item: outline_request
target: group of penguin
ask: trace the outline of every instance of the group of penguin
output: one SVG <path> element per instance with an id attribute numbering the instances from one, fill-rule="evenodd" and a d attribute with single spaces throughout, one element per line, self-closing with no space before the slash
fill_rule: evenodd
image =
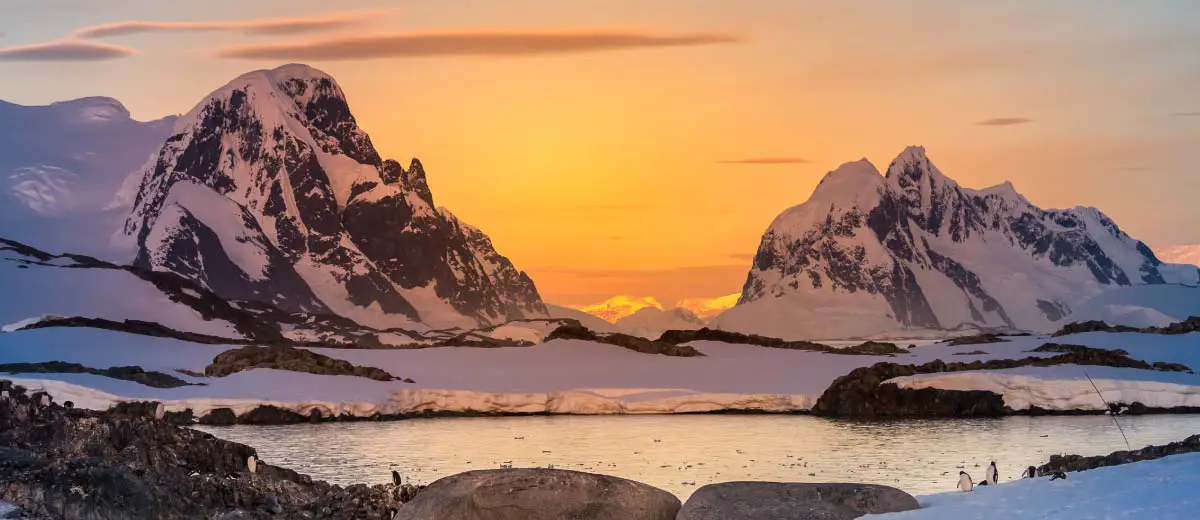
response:
<path id="1" fill-rule="evenodd" d="M 995 461 L 991 461 L 985 473 L 985 479 L 978 484 L 981 486 L 998 483 L 998 472 Z M 958 489 L 964 492 L 968 492 L 973 490 L 975 484 L 968 473 L 964 471 L 960 471 L 960 476 L 958 484 Z M 1022 473 L 1021 478 L 1033 478 L 1037 477 L 1037 470 L 1034 466 L 1030 466 Z M 1061 471 L 1055 471 L 1051 477 L 1051 481 L 1067 478 L 1065 472 Z"/>

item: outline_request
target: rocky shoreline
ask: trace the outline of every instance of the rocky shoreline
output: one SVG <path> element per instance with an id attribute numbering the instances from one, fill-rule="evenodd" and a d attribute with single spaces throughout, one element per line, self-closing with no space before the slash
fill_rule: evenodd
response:
<path id="1" fill-rule="evenodd" d="M 212 435 L 173 425 L 154 416 L 161 406 L 156 403 L 128 403 L 103 412 L 76 409 L 56 403 L 44 393 L 28 394 L 24 388 L 3 383 L 0 398 L 0 499 L 21 507 L 24 518 L 41 519 L 76 518 L 141 519 L 206 518 L 219 519 L 299 518 L 390 519 L 390 510 L 415 494 L 416 488 L 390 485 L 339 487 L 258 460 L 252 469 L 248 461 L 257 454 L 251 447 L 218 439 Z"/>
<path id="2" fill-rule="evenodd" d="M 260 460 L 252 447 L 216 438 L 209 434 L 172 424 L 158 402 L 124 403 L 101 413 L 57 404 L 48 396 L 0 380 L 0 510 L 5 518 L 48 519 L 267 519 L 552 520 L 578 517 L 601 520 L 690 520 L 768 518 L 781 511 L 819 511 L 824 519 L 847 520 L 868 514 L 908 511 L 919 507 L 914 498 L 898 489 L 877 485 L 732 482 L 701 487 L 685 505 L 667 491 L 617 477 L 557 469 L 510 469 L 470 471 L 441 479 L 425 487 L 400 484 L 335 486 Z"/>

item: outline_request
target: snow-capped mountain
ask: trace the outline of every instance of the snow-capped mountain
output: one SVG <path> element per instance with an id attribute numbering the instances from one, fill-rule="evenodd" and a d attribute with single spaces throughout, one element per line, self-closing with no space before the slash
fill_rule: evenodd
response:
<path id="1" fill-rule="evenodd" d="M 1047 330 L 1072 311 L 1073 306 L 1113 287 L 1158 284 L 1198 284 L 1200 271 L 1196 266 L 1165 264 L 1143 243 L 1130 237 L 1098 209 L 1043 210 L 1031 204 L 1008 183 L 981 190 L 965 189 L 936 168 L 921 147 L 909 147 L 890 164 L 884 176 L 866 159 L 844 165 L 826 175 L 807 202 L 782 212 L 765 232 L 737 305 L 714 320 L 718 328 L 783 337 L 827 338 L 871 335 L 901 329 L 947 329 L 965 326 Z"/>
<path id="2" fill-rule="evenodd" d="M 122 234 L 138 248 L 135 266 L 180 274 L 225 298 L 266 302 L 289 312 L 336 313 L 372 327 L 394 327 L 416 322 L 435 327 L 465 327 L 547 315 L 533 282 L 496 251 L 487 236 L 435 205 L 421 163 L 414 159 L 408 168 L 379 156 L 366 133 L 359 128 L 340 86 L 327 74 L 303 65 L 288 65 L 276 69 L 250 72 L 215 91 L 177 122 L 163 145 L 135 185 L 117 199 L 133 201 Z"/>
<path id="3" fill-rule="evenodd" d="M 704 326 L 704 321 L 699 318 L 690 310 L 683 308 L 662 309 L 655 307 L 645 307 L 627 316 L 618 319 L 614 324 L 620 332 L 649 339 L 658 339 L 666 330 L 691 330 L 698 329 Z"/>
<path id="4" fill-rule="evenodd" d="M 39 106 L 24 106 L 0 101 L 0 192 L 0 233 L 8 238 L 35 242 L 50 248 L 94 249 L 95 244 L 80 244 L 91 235 L 97 238 L 95 242 L 106 245 L 109 233 L 102 228 L 116 224 L 124 215 L 104 211 L 123 182 L 132 173 L 139 170 L 170 134 L 175 116 L 147 122 L 135 121 L 121 103 L 112 98 L 91 97 Z"/>

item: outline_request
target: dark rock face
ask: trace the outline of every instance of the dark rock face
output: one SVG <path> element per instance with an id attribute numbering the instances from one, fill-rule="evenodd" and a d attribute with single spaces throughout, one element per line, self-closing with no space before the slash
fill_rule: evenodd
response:
<path id="1" fill-rule="evenodd" d="M 205 375 L 212 377 L 223 377 L 236 372 L 258 368 L 267 368 L 325 375 L 351 375 L 381 381 L 390 381 L 400 379 L 379 368 L 353 365 L 347 361 L 333 358 L 302 348 L 279 346 L 264 347 L 254 346 L 248 346 L 227 351 L 216 356 L 211 364 L 205 368 Z"/>
<path id="2" fill-rule="evenodd" d="M 835 417 L 877 418 L 882 417 L 992 417 L 1012 414 L 1000 395 L 986 391 L 961 391 L 930 388 L 906 389 L 884 382 L 894 378 L 923 374 L 951 372 L 1007 369 L 1025 366 L 1051 366 L 1067 364 L 1109 366 L 1154 370 L 1177 370 L 1175 366 L 1164 366 L 1157 368 L 1146 362 L 1130 358 L 1124 351 L 1112 351 L 1081 346 L 1049 344 L 1039 348 L 1041 352 L 1064 352 L 1051 358 L 1031 357 L 1014 360 L 975 361 L 967 363 L 948 363 L 938 360 L 921 365 L 901 365 L 893 363 L 881 363 L 856 369 L 834 381 L 823 393 L 813 408 L 813 414 Z"/>
<path id="3" fill-rule="evenodd" d="M 598 334 L 577 323 L 560 326 L 545 337 L 545 342 L 557 339 L 570 339 L 591 341 L 613 345 L 646 354 L 656 354 L 679 357 L 689 357 L 702 356 L 704 355 L 692 347 L 684 345 L 678 345 L 661 341 L 654 341 L 639 337 L 620 333 Z"/>
<path id="4" fill-rule="evenodd" d="M 887 486 L 858 484 L 822 483 L 730 482 L 703 486 L 694 493 L 683 506 L 677 520 L 849 520 L 871 514 L 882 514 L 920 509 L 916 499 L 904 492 Z"/>
<path id="5" fill-rule="evenodd" d="M 238 517 L 245 518 L 309 518 L 388 519 L 388 509 L 397 505 L 399 490 L 394 486 L 352 486 L 344 488 L 313 480 L 296 472 L 260 462 L 255 473 L 248 472 L 247 461 L 255 449 L 148 417 L 131 408 L 104 413 L 57 407 L 37 408 L 22 389 L 0 403 L 0 499 L 13 503 L 35 518 L 92 519 L 153 519 Z"/>
<path id="6" fill-rule="evenodd" d="M 1058 471 L 1067 472 L 1084 471 L 1101 467 L 1114 466 L 1141 461 L 1157 459 L 1172 455 L 1187 453 L 1200 452 L 1200 435 L 1193 435 L 1180 442 L 1175 442 L 1164 445 L 1154 445 L 1132 451 L 1117 451 L 1104 456 L 1085 457 L 1078 455 L 1051 455 L 1049 462 L 1037 468 L 1037 476 L 1050 475 Z"/>
<path id="7" fill-rule="evenodd" d="M 155 388 L 171 388 L 189 386 L 187 382 L 168 374 L 153 371 L 148 372 L 138 366 L 113 367 L 106 369 L 97 369 L 74 363 L 52 361 L 37 363 L 14 363 L 0 364 L 0 372 L 13 373 L 86 373 L 135 382 Z"/>
<path id="8" fill-rule="evenodd" d="M 1068 294 L 1032 292 L 1021 296 L 991 294 L 987 285 L 1001 283 L 1011 272 L 979 271 L 978 261 L 970 267 L 970 253 L 959 257 L 957 251 L 985 251 L 1003 246 L 1012 249 L 1011 262 L 1048 263 L 1060 270 L 1082 275 L 1078 283 L 1098 282 L 1103 285 L 1164 284 L 1177 275 L 1196 279 L 1196 274 L 1161 263 L 1145 244 L 1128 237 L 1111 219 L 1093 209 L 1044 210 L 1029 203 L 1009 185 L 980 190 L 965 189 L 939 172 L 920 147 L 910 147 L 890 164 L 884 177 L 869 166 L 852 164 L 827 176 L 820 184 L 834 186 L 825 192 L 820 185 L 808 204 L 784 212 L 764 234 L 739 299 L 740 304 L 797 293 L 864 293 L 885 299 L 898 326 L 928 328 L 952 328 L 967 324 L 985 327 L 1034 328 L 1045 323 L 1015 322 L 1014 316 L 1029 316 L 1032 309 L 1048 322 L 1057 321 L 1069 312 Z M 937 316 L 917 275 L 941 277 L 959 290 L 970 320 Z M 1141 258 L 1140 263 L 1119 265 L 1113 258 Z M 1105 235 L 1104 248 L 1096 239 Z M 1020 308 L 1021 315 L 1006 306 Z"/>
<path id="9" fill-rule="evenodd" d="M 909 352 L 892 343 L 869 341 L 851 347 L 839 348 L 807 341 L 787 341 L 777 338 L 705 328 L 695 330 L 672 330 L 664 332 L 658 341 L 677 345 L 694 341 L 716 341 L 737 344 L 747 344 L 765 347 L 795 350 L 805 350 L 835 354 L 856 355 L 884 355 L 905 354 Z"/>
<path id="10" fill-rule="evenodd" d="M 951 346 L 997 343 L 1007 341 L 997 334 L 989 333 L 953 338 L 945 343 Z"/>
<path id="11" fill-rule="evenodd" d="M 181 133 L 170 138 L 145 175 L 124 231 L 142 247 L 137 266 L 153 270 L 174 272 L 226 298 L 270 304 L 288 312 L 322 313 L 343 311 L 344 306 L 377 307 L 384 313 L 421 321 L 420 311 L 397 289 L 433 290 L 442 303 L 482 325 L 547 314 L 533 282 L 498 253 L 483 232 L 462 223 L 446 210 L 435 208 L 422 164 L 414 159 L 407 171 L 395 161 L 383 161 L 357 123 L 340 88 L 329 75 L 304 66 L 290 65 L 243 75 L 209 97 L 180 123 Z"/>
<path id="12" fill-rule="evenodd" d="M 678 498 L 668 492 L 643 484 L 615 477 L 573 471 L 544 469 L 503 469 L 466 472 L 441 479 L 431 484 L 412 501 L 399 510 L 396 520 L 550 520 L 573 519 L 606 520 L 674 520 L 681 506 Z"/>

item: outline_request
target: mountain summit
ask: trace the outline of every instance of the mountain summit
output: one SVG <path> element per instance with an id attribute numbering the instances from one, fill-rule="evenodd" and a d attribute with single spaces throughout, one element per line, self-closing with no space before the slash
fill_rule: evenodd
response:
<path id="1" fill-rule="evenodd" d="M 784 211 L 765 231 L 737 306 L 715 319 L 716 327 L 783 337 L 843 337 L 869 335 L 903 329 L 949 329 L 967 326 L 1043 330 L 1070 313 L 1074 306 L 1113 287 L 1146 284 L 1196 284 L 1200 279 L 1200 268 L 1162 263 L 1145 244 L 1126 235 L 1111 219 L 1092 207 L 1045 211 L 1031 204 L 1008 183 L 982 190 L 966 189 L 939 171 L 921 147 L 908 147 L 889 166 L 884 176 L 866 159 L 844 165 L 826 175 L 807 202 Z"/>
<path id="2" fill-rule="evenodd" d="M 263 301 L 288 311 L 335 313 L 373 327 L 394 327 L 417 321 L 433 327 L 476 326 L 547 314 L 533 282 L 496 251 L 487 235 L 434 204 L 421 163 L 414 159 L 407 168 L 379 156 L 367 134 L 358 126 L 342 90 L 330 75 L 302 64 L 244 74 L 214 92 L 177 121 L 169 138 L 143 173 L 122 234 L 137 243 L 137 266 L 184 275 L 225 298 Z"/>

